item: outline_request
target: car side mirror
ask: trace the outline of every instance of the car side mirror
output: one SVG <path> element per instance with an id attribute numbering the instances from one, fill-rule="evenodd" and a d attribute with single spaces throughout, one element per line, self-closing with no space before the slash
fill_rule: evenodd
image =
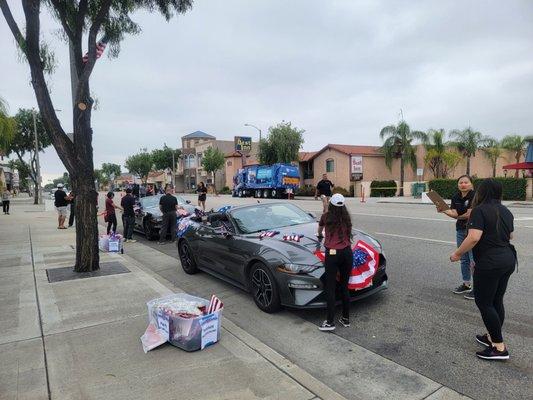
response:
<path id="1" fill-rule="evenodd" d="M 191 204 L 191 201 L 190 200 L 186 200 L 186 204 Z"/>

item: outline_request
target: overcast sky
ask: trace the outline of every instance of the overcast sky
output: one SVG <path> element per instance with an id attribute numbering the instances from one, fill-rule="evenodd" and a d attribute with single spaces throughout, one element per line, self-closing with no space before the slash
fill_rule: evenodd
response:
<path id="1" fill-rule="evenodd" d="M 235 135 L 257 136 L 256 130 L 242 126 L 249 122 L 267 131 L 269 126 L 285 120 L 306 131 L 304 151 L 317 150 L 328 143 L 381 145 L 378 134 L 383 125 L 398 123 L 400 110 L 413 129 L 443 128 L 447 130 L 470 125 L 485 134 L 500 138 L 508 133 L 533 134 L 533 1 L 387 1 L 231 0 L 219 1 L 197 0 L 192 11 L 166 22 L 157 14 L 139 14 L 134 17 L 144 29 L 141 35 L 126 37 L 119 59 L 100 58 L 91 79 L 91 88 L 99 103 L 99 109 L 93 113 L 95 167 L 106 161 L 123 164 L 125 157 L 144 147 L 181 146 L 180 137 L 199 129 L 222 139 L 232 140 Z M 36 106 L 27 65 L 17 61 L 17 51 L 4 19 L 0 16 L 0 96 L 7 100 L 13 115 L 19 107 Z M 68 47 L 53 34 L 60 26 L 45 13 L 42 17 L 42 33 L 51 43 L 59 63 L 57 71 L 49 80 L 54 102 L 66 131 L 71 131 Z M 45 180 L 66 171 L 51 147 L 41 158 Z M 20 2 L 12 0 L 13 10 L 22 25 Z"/>

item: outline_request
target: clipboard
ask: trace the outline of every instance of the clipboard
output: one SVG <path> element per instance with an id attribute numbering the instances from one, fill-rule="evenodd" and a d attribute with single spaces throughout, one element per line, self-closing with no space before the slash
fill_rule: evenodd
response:
<path id="1" fill-rule="evenodd" d="M 441 210 L 447 210 L 451 208 L 449 206 L 445 201 L 437 192 L 432 190 L 432 191 L 427 192 L 426 194 L 431 201 Z"/>

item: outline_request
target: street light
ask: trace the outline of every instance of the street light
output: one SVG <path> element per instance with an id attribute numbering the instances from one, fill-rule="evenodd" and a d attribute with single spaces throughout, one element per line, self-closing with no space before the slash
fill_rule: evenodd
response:
<path id="1" fill-rule="evenodd" d="M 260 128 L 256 127 L 256 126 L 251 124 L 245 123 L 244 126 L 251 127 L 252 127 L 258 130 L 259 134 L 259 142 L 261 142 L 261 133 L 262 133 Z"/>

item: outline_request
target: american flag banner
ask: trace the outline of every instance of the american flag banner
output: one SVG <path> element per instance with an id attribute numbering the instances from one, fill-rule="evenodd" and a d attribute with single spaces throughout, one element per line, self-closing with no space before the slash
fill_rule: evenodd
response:
<path id="1" fill-rule="evenodd" d="M 261 234 L 259 236 L 260 239 L 263 239 L 265 237 L 272 237 L 280 233 L 279 231 L 263 231 L 265 232 L 261 232 Z"/>
<path id="2" fill-rule="evenodd" d="M 190 215 L 188 211 L 182 208 L 178 208 L 177 212 L 178 216 L 185 216 L 185 217 Z"/>
<path id="3" fill-rule="evenodd" d="M 372 285 L 372 280 L 377 270 L 377 267 L 379 263 L 379 253 L 374 248 L 363 241 L 359 240 L 352 249 L 354 254 L 354 259 L 348 283 L 348 289 L 353 290 L 360 290 L 368 287 Z M 360 257 L 366 252 L 367 257 Z"/>
<path id="4" fill-rule="evenodd" d="M 223 304 L 220 300 L 219 298 L 212 294 L 209 305 L 207 309 L 207 314 L 211 314 L 223 308 Z"/>
<path id="5" fill-rule="evenodd" d="M 284 235 L 283 238 L 284 241 L 289 241 L 300 242 L 301 238 L 305 237 L 304 236 L 303 234 L 294 234 L 294 233 L 290 235 Z"/>
<path id="6" fill-rule="evenodd" d="M 102 55 L 103 54 L 106 47 L 107 42 L 105 41 L 99 41 L 96 45 L 96 59 L 99 59 Z M 83 63 L 87 63 L 88 61 L 89 55 L 88 57 L 88 52 L 82 57 Z"/>

